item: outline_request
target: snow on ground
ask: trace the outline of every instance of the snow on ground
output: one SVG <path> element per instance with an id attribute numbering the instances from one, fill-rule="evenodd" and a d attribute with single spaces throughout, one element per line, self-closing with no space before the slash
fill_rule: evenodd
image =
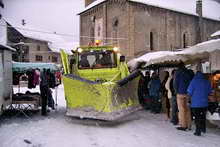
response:
<path id="1" fill-rule="evenodd" d="M 129 147 L 185 147 L 220 147 L 220 129 L 212 128 L 208 128 L 207 134 L 200 137 L 193 136 L 193 131 L 182 132 L 175 129 L 175 127 L 165 120 L 165 116 L 162 114 L 152 114 L 143 110 L 132 114 L 127 117 L 122 121 L 113 123 L 90 120 L 82 120 L 70 118 L 65 116 L 65 103 L 63 91 L 63 86 L 58 87 L 58 110 L 50 112 L 48 117 L 44 117 L 39 114 L 34 115 L 29 119 L 22 117 L 13 117 L 0 123 L 0 147 L 76 147 L 120 147 L 124 146 Z M 22 92 L 26 89 L 22 88 Z"/>

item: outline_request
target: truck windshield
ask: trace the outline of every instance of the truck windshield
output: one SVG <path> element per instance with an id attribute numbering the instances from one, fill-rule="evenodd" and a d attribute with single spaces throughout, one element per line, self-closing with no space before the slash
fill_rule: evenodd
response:
<path id="1" fill-rule="evenodd" d="M 87 51 L 79 54 L 79 61 L 78 65 L 79 69 L 84 69 L 105 68 L 109 68 L 116 67 L 116 59 L 115 55 L 113 51 Z"/>

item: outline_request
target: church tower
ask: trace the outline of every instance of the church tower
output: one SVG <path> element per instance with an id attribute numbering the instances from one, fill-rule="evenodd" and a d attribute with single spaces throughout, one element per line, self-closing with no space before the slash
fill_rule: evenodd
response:
<path id="1" fill-rule="evenodd" d="M 97 0 L 85 0 L 85 7 L 87 7 L 87 6 Z"/>

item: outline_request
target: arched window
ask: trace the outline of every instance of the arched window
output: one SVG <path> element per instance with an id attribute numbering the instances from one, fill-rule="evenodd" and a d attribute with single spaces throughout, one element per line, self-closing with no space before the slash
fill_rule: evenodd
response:
<path id="1" fill-rule="evenodd" d="M 150 32 L 150 49 L 151 51 L 154 50 L 154 39 L 153 32 Z"/>
<path id="2" fill-rule="evenodd" d="M 183 35 L 183 48 L 187 48 L 187 34 L 185 32 Z"/>

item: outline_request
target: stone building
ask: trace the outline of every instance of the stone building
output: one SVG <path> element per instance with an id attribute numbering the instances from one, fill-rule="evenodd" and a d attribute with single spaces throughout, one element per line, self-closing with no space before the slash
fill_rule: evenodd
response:
<path id="1" fill-rule="evenodd" d="M 220 29 L 220 13 L 217 12 L 220 10 L 220 5 L 214 1 L 208 0 L 201 2 L 201 0 L 184 0 L 184 2 L 173 0 L 166 1 L 162 0 L 89 0 L 85 0 L 85 9 L 80 12 L 80 36 L 87 36 L 80 38 L 80 45 L 88 45 L 89 42 L 92 42 L 96 39 L 101 39 L 104 45 L 114 45 L 119 46 L 122 50 L 122 54 L 126 55 L 129 59 L 143 54 L 148 52 L 162 50 L 172 50 L 184 48 L 209 39 L 210 35 Z M 206 10 L 211 10 L 216 13 L 213 17 L 208 14 L 211 12 Z"/>

